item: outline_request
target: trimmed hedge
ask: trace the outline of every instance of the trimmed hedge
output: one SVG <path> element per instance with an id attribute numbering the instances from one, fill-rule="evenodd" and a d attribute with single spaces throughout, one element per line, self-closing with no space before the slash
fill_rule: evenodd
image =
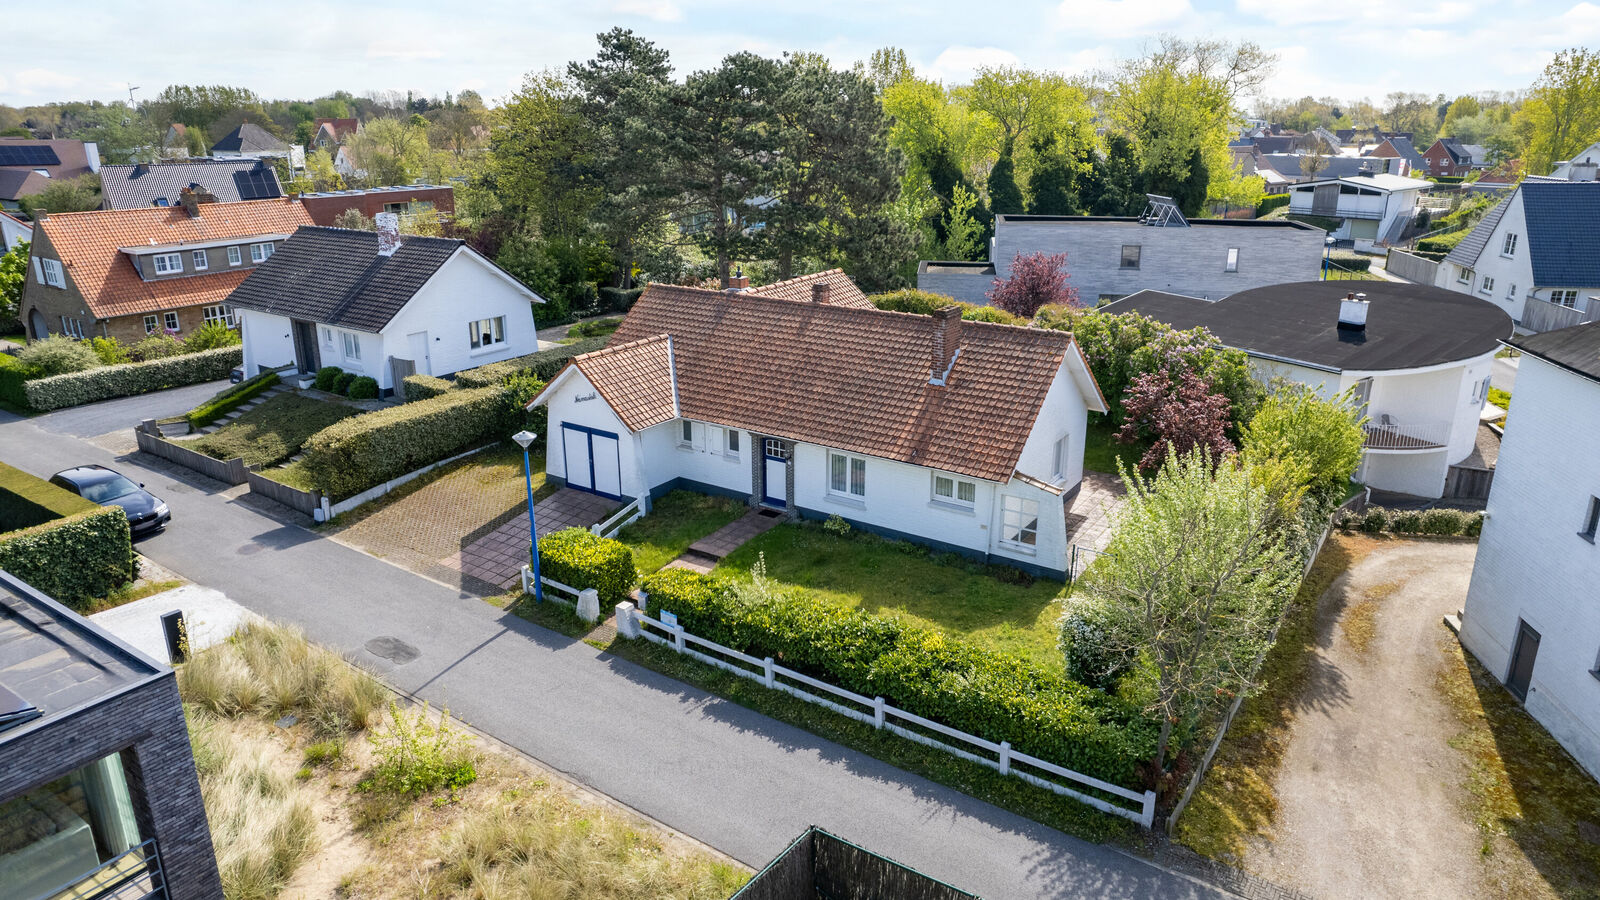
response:
<path id="1" fill-rule="evenodd" d="M 266 371 L 220 392 L 187 413 L 186 418 L 193 430 L 198 430 L 208 425 L 279 383 L 280 379 L 276 371 Z"/>
<path id="2" fill-rule="evenodd" d="M 600 305 L 603 312 L 627 312 L 642 294 L 645 288 L 622 289 L 608 286 L 599 288 L 598 295 Z"/>
<path id="3" fill-rule="evenodd" d="M 143 362 L 103 367 L 28 381 L 23 386 L 27 406 L 40 412 L 181 386 L 228 378 L 232 369 L 242 363 L 242 347 L 233 346 Z"/>
<path id="4" fill-rule="evenodd" d="M 1406 510 L 1389 510 L 1379 506 L 1370 506 L 1361 512 L 1342 510 L 1335 515 L 1334 525 L 1346 532 L 1409 534 L 1413 535 L 1478 537 L 1482 531 L 1483 513 L 1448 509 Z"/>
<path id="5" fill-rule="evenodd" d="M 369 376 L 361 376 L 353 379 L 350 383 L 346 392 L 349 399 L 358 400 L 376 399 L 380 394 L 377 380 Z"/>
<path id="6" fill-rule="evenodd" d="M 429 375 L 414 374 L 403 378 L 403 395 L 407 401 L 414 401 L 432 398 L 445 394 L 456 387 L 455 383 L 445 379 Z"/>
<path id="7" fill-rule="evenodd" d="M 1289 194 L 1278 194 L 1264 197 L 1258 202 L 1255 211 L 1255 216 L 1259 218 L 1264 216 L 1276 209 L 1288 206 L 1292 200 Z"/>
<path id="8" fill-rule="evenodd" d="M 10 354 L 0 353 L 0 399 L 19 408 L 27 408 L 27 398 L 24 386 L 32 371 Z"/>
<path id="9" fill-rule="evenodd" d="M 332 386 L 330 389 L 333 393 L 344 395 L 348 393 L 349 387 L 355 380 L 358 376 L 354 373 L 346 371 L 341 373 L 334 378 Z"/>
<path id="10" fill-rule="evenodd" d="M 539 539 L 541 575 L 579 590 L 594 588 L 598 591 L 603 609 L 628 600 L 638 576 L 631 550 L 621 542 L 595 535 L 583 528 L 569 528 Z"/>
<path id="11" fill-rule="evenodd" d="M 9 465 L 0 462 L 0 533 L 36 526 L 56 519 L 99 509 L 98 505 L 71 492 Z"/>
<path id="12" fill-rule="evenodd" d="M 523 411 L 513 410 L 506 391 L 497 387 L 451 392 L 441 396 L 349 417 L 317 432 L 304 444 L 305 456 L 301 464 L 312 487 L 336 499 L 344 499 L 413 470 L 504 436 Z"/>
<path id="13" fill-rule="evenodd" d="M 918 289 L 903 289 L 869 296 L 869 300 L 877 309 L 931 316 L 938 309 L 954 306 L 960 309 L 963 320 L 1026 325 L 1028 320 L 1008 313 L 996 307 L 974 304 L 956 300 L 948 296 Z"/>
<path id="14" fill-rule="evenodd" d="M 54 521 L 0 536 L 0 567 L 46 594 L 78 611 L 86 610 L 91 602 L 134 580 L 137 576 L 137 564 L 133 553 L 130 530 L 123 508 L 115 506 L 99 507 Z"/>
<path id="15" fill-rule="evenodd" d="M 468 388 L 480 388 L 500 384 L 513 375 L 528 374 L 548 383 L 572 357 L 605 348 L 611 336 L 602 336 L 559 347 L 459 372 L 456 376 L 456 385 Z"/>
<path id="16" fill-rule="evenodd" d="M 332 393 L 336 381 L 345 371 L 339 366 L 324 366 L 316 372 L 313 384 L 315 389 Z"/>
<path id="17" fill-rule="evenodd" d="M 1362 272 L 1369 272 L 1372 262 L 1372 257 L 1357 255 L 1335 255 L 1329 257 L 1330 261 L 1335 267 L 1349 271 Z"/>
<path id="18" fill-rule="evenodd" d="M 666 569 L 642 579 L 651 610 L 670 610 L 687 631 L 757 657 L 771 656 L 791 668 L 867 696 L 881 696 L 897 707 L 992 741 L 1009 741 L 1015 749 L 1116 784 L 1137 787 L 1139 766 L 1154 755 L 1158 727 L 1129 702 L 1101 693 L 1015 656 L 981 650 L 939 632 L 904 624 L 901 620 L 846 608 L 794 591 L 763 605 L 745 604 L 733 594 L 731 581 L 682 569 Z"/>

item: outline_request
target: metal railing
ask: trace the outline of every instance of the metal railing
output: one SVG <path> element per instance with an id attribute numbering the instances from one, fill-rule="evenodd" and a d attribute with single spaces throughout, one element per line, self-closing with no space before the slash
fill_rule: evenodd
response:
<path id="1" fill-rule="evenodd" d="M 159 853 L 154 839 L 148 839 L 56 889 L 41 896 L 71 900 L 166 900 L 167 896 Z"/>
<path id="2" fill-rule="evenodd" d="M 1442 448 L 1448 445 L 1451 431 L 1451 422 L 1404 417 L 1382 412 L 1369 412 L 1367 422 L 1364 427 L 1366 434 L 1365 448 L 1381 450 L 1429 450 Z"/>

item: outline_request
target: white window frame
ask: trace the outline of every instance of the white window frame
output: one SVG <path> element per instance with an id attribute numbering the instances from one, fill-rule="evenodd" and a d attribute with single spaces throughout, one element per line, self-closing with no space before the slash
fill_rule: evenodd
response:
<path id="1" fill-rule="evenodd" d="M 191 260 L 194 271 L 206 271 L 209 267 L 209 262 L 206 249 L 198 249 L 191 252 Z"/>
<path id="2" fill-rule="evenodd" d="M 486 350 L 505 344 L 507 340 L 505 330 L 506 316 L 497 316 L 472 321 L 468 323 L 469 333 L 469 344 L 471 350 Z"/>
<path id="3" fill-rule="evenodd" d="M 202 307 L 203 324 L 218 323 L 230 328 L 234 327 L 233 312 L 225 303 Z"/>
<path id="4" fill-rule="evenodd" d="M 1551 299 L 1551 303 L 1569 308 L 1575 308 L 1578 291 L 1574 289 L 1568 289 L 1566 290 L 1558 289 L 1552 291 Z"/>
<path id="5" fill-rule="evenodd" d="M 159 328 L 159 319 L 156 314 L 143 315 L 143 328 L 146 335 L 154 335 Z"/>
<path id="6" fill-rule="evenodd" d="M 1474 274 L 1472 268 L 1457 266 L 1457 283 L 1471 284 Z"/>
<path id="7" fill-rule="evenodd" d="M 695 444 L 696 424 L 692 420 L 684 419 L 680 421 L 677 443 L 678 449 L 692 450 Z"/>
<path id="8" fill-rule="evenodd" d="M 83 339 L 84 335 L 81 321 L 74 317 L 70 317 L 62 315 L 60 319 L 63 334 L 67 336 L 79 339 Z"/>
<path id="9" fill-rule="evenodd" d="M 829 451 L 826 475 L 826 490 L 830 497 L 856 502 L 863 502 L 866 495 L 867 461 L 865 457 L 838 451 Z"/>
<path id="10" fill-rule="evenodd" d="M 1516 299 L 1517 287 L 1515 283 L 1511 283 L 1508 287 L 1506 298 L 1507 301 L 1513 301 Z"/>
<path id="11" fill-rule="evenodd" d="M 738 429 L 726 428 L 723 442 L 723 448 L 724 454 L 731 459 L 737 459 L 741 456 L 742 440 Z"/>
<path id="12" fill-rule="evenodd" d="M 1013 494 L 1004 494 L 1002 498 L 1000 543 L 1009 548 L 1030 553 L 1036 553 L 1041 509 L 1038 500 Z"/>
<path id="13" fill-rule="evenodd" d="M 332 330 L 326 327 L 320 328 L 323 344 L 331 347 L 333 343 L 333 335 Z"/>
<path id="14" fill-rule="evenodd" d="M 1056 480 L 1064 480 L 1068 477 L 1070 446 L 1069 435 L 1064 434 L 1053 444 L 1053 452 L 1052 475 Z"/>
<path id="15" fill-rule="evenodd" d="M 1505 236 L 1502 247 L 1501 256 L 1513 259 L 1518 239 L 1518 234 L 1508 232 Z"/>
<path id="16" fill-rule="evenodd" d="M 1227 252 L 1224 273 L 1237 273 L 1239 269 L 1239 248 L 1228 248 Z"/>
<path id="17" fill-rule="evenodd" d="M 969 511 L 975 509 L 976 497 L 976 485 L 973 481 L 961 479 L 953 475 L 931 472 L 930 498 L 932 503 L 960 508 Z"/>
<path id="18" fill-rule="evenodd" d="M 274 250 L 274 245 L 270 242 L 263 242 L 261 243 L 254 243 L 250 245 L 251 256 L 252 262 L 258 264 L 263 262 L 273 254 Z"/>
<path id="19" fill-rule="evenodd" d="M 163 323 L 166 330 L 175 333 L 181 331 L 181 322 L 178 312 L 174 311 L 168 311 L 163 313 Z"/>
<path id="20" fill-rule="evenodd" d="M 346 360 L 359 362 L 361 358 L 361 346 L 360 335 L 351 332 L 340 331 L 342 356 Z"/>
<path id="21" fill-rule="evenodd" d="M 180 274 L 185 271 L 181 253 L 168 253 L 166 254 L 156 254 L 152 256 L 153 271 L 157 275 L 167 275 Z"/>
<path id="22" fill-rule="evenodd" d="M 242 252 L 240 247 L 236 245 L 227 246 L 227 259 L 229 267 L 235 267 L 242 264 Z"/>
<path id="23" fill-rule="evenodd" d="M 46 258 L 40 258 L 40 281 L 48 286 L 65 289 L 64 270 L 59 260 Z"/>
<path id="24" fill-rule="evenodd" d="M 1487 295 L 1492 295 L 1495 282 L 1492 276 L 1484 275 L 1481 281 L 1480 293 Z"/>

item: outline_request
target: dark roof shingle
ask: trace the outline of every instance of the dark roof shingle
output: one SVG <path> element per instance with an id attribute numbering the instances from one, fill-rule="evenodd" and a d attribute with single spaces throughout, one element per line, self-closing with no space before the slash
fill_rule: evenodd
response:
<path id="1" fill-rule="evenodd" d="M 1445 261 L 1457 265 L 1469 268 L 1475 267 L 1480 256 L 1511 203 L 1509 196 L 1491 208 L 1473 228 L 1447 255 Z"/>
<path id="2" fill-rule="evenodd" d="M 213 153 L 224 152 L 242 153 L 261 152 L 283 152 L 288 150 L 288 144 L 274 137 L 260 126 L 250 123 L 243 123 L 214 144 L 211 149 Z"/>
<path id="3" fill-rule="evenodd" d="M 1523 352 L 1543 359 L 1596 381 L 1600 381 L 1600 321 L 1532 335 L 1513 337 L 1507 343 Z"/>
<path id="4" fill-rule="evenodd" d="M 284 195 L 273 167 L 257 159 L 218 159 L 159 163 L 147 165 L 105 165 L 101 170 L 102 190 L 108 209 L 128 209 L 159 205 L 178 205 L 180 190 L 196 184 L 213 194 L 219 203 L 275 198 Z"/>
<path id="5" fill-rule="evenodd" d="M 1531 261 L 1535 285 L 1554 287 L 1600 287 L 1600 182 L 1540 181 L 1525 180 L 1520 187 L 1527 232 L 1526 241 Z"/>

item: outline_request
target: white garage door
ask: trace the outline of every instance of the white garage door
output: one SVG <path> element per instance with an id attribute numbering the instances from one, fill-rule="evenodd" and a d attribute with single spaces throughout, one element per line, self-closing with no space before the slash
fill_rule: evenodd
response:
<path id="1" fill-rule="evenodd" d="M 621 495 L 619 440 L 617 435 L 563 423 L 562 432 L 567 483 L 569 487 L 619 499 Z"/>
<path id="2" fill-rule="evenodd" d="M 577 430 L 563 425 L 563 435 L 565 450 L 565 467 L 568 486 L 583 490 L 593 490 L 592 465 L 589 450 L 589 436 L 587 432 Z"/>

